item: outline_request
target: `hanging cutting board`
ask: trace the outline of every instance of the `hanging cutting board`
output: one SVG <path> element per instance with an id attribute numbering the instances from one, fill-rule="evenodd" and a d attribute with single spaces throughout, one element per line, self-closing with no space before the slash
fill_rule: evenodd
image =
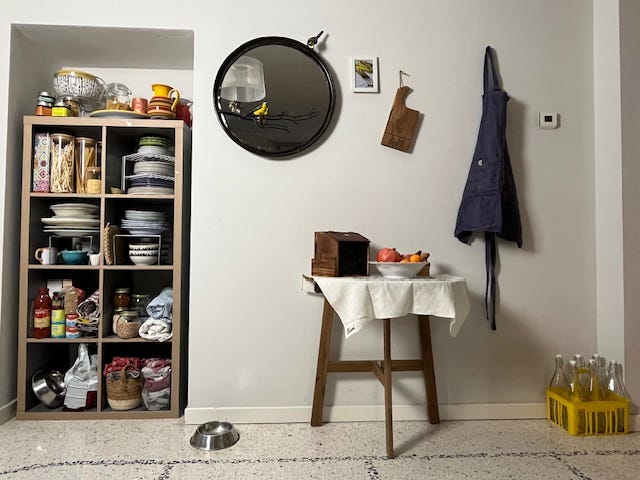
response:
<path id="1" fill-rule="evenodd" d="M 406 97 L 412 90 L 407 86 L 402 86 L 397 90 L 389 117 L 381 143 L 383 145 L 406 152 L 411 148 L 415 135 L 420 112 L 406 107 L 405 102 Z"/>

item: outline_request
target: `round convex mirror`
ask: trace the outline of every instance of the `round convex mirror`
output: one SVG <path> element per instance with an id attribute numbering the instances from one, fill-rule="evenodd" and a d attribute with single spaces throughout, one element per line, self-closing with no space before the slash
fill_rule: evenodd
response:
<path id="1" fill-rule="evenodd" d="M 248 42 L 240 46 L 224 61 L 215 79 L 213 97 L 216 113 L 225 131 L 237 144 L 254 153 L 270 157 L 293 155 L 309 147 L 320 138 L 329 125 L 335 104 L 335 94 L 333 80 L 327 65 L 313 49 L 297 41 L 282 37 L 263 37 Z"/>

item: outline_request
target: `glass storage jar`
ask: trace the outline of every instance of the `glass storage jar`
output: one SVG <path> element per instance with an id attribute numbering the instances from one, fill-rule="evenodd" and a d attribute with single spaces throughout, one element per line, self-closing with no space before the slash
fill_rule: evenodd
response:
<path id="1" fill-rule="evenodd" d="M 130 305 L 131 297 L 130 288 L 117 288 L 114 293 L 113 302 L 114 310 L 123 309 L 128 309 Z"/>
<path id="2" fill-rule="evenodd" d="M 59 133 L 55 133 L 51 135 L 51 160 L 50 191 L 56 193 L 70 193 L 74 192 L 75 175 L 74 160 L 74 137 L 70 135 Z"/>
<path id="3" fill-rule="evenodd" d="M 77 137 L 75 140 L 75 160 L 76 182 L 76 193 L 86 193 L 85 179 L 88 168 L 97 166 L 96 145 L 96 140 L 85 137 Z"/>
<path id="4" fill-rule="evenodd" d="M 132 294 L 131 299 L 132 297 L 131 304 L 131 309 L 138 312 L 139 317 L 144 318 L 149 316 L 146 309 L 149 303 L 149 294 Z"/>

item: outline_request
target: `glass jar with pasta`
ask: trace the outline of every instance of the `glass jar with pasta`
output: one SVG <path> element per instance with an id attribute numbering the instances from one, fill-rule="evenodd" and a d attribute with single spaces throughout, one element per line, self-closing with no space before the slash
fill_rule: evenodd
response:
<path id="1" fill-rule="evenodd" d="M 59 133 L 53 133 L 51 136 L 52 149 L 51 147 L 51 160 L 50 191 L 56 193 L 70 193 L 74 192 L 75 175 L 74 160 L 74 137 L 70 135 Z"/>
<path id="2" fill-rule="evenodd" d="M 96 147 L 96 140 L 85 137 L 75 137 L 75 185 L 77 193 L 88 193 L 86 187 L 86 175 L 88 168 L 97 166 Z"/>

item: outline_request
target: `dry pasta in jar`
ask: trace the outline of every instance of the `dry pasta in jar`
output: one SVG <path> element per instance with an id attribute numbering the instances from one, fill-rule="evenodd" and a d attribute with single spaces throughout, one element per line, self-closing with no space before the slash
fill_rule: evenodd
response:
<path id="1" fill-rule="evenodd" d="M 74 192 L 75 173 L 74 164 L 74 137 L 70 135 L 59 133 L 55 133 L 51 135 L 51 163 L 50 186 L 50 191 L 57 193 L 67 193 Z"/>

